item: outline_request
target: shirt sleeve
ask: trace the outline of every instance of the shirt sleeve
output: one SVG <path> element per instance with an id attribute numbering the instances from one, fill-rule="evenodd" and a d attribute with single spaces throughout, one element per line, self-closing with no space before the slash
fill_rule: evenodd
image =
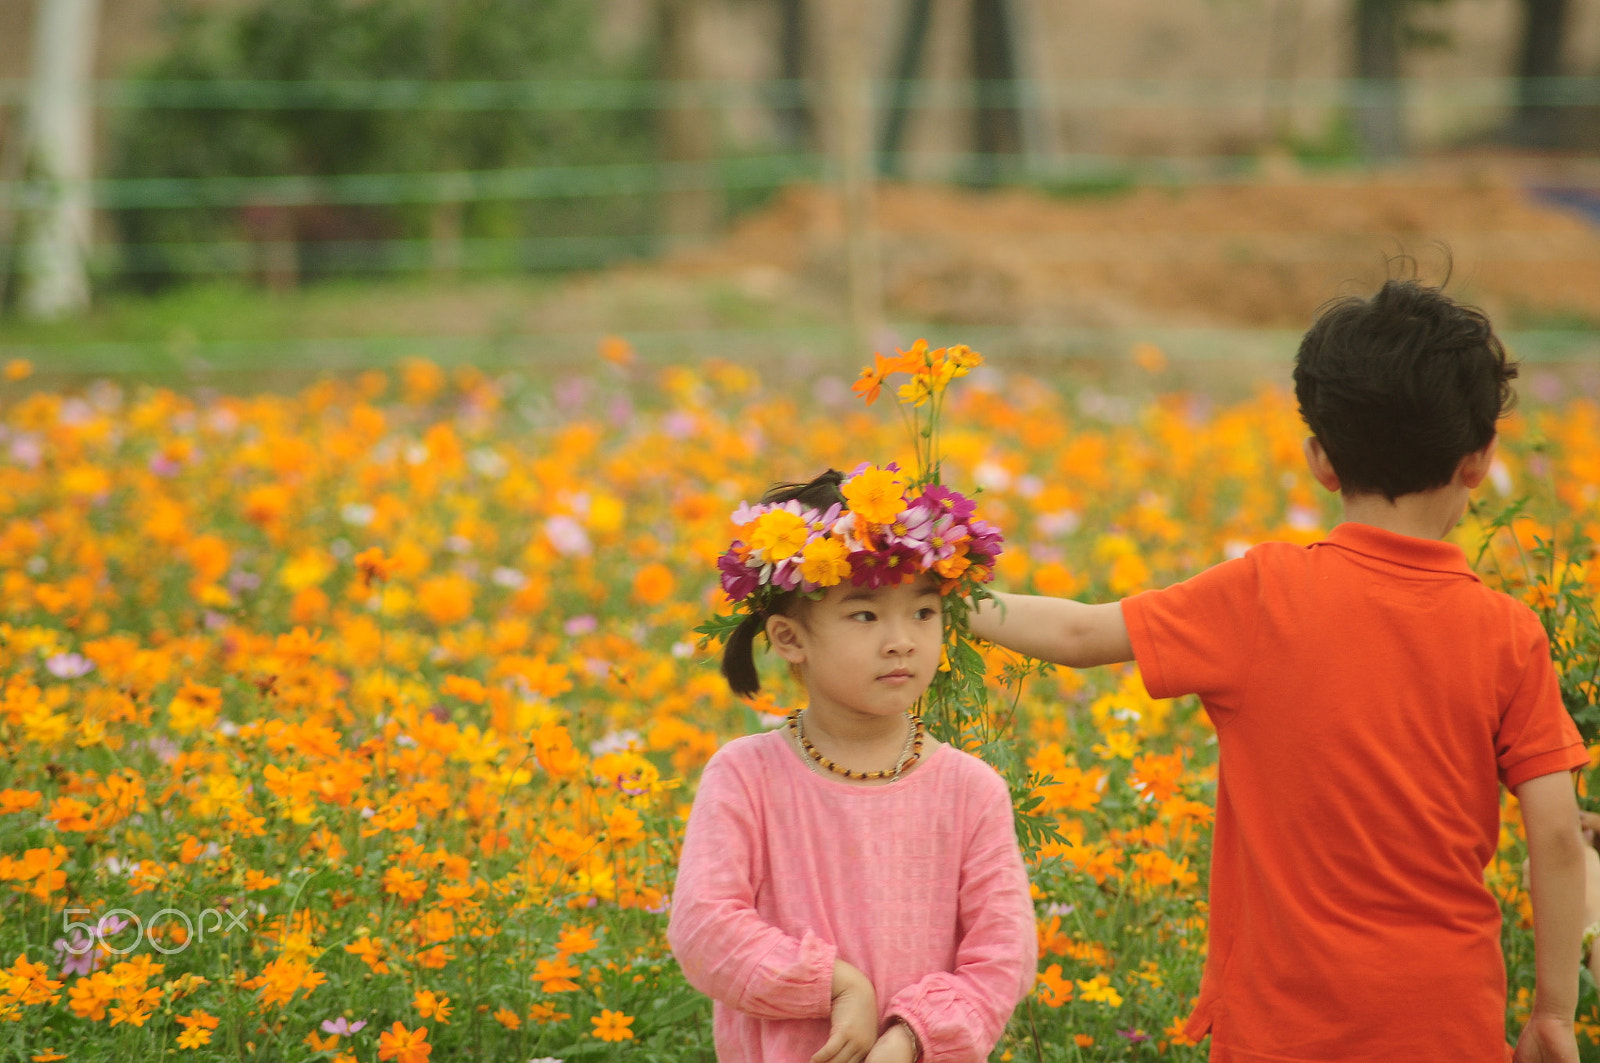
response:
<path id="1" fill-rule="evenodd" d="M 740 1012 L 766 1019 L 828 1018 L 836 947 L 809 931 L 799 940 L 766 922 L 755 909 L 753 869 L 763 866 L 755 809 L 745 782 L 720 753 L 704 769 L 686 830 L 672 902 L 667 939 L 686 978 L 696 989 Z"/>
<path id="2" fill-rule="evenodd" d="M 1247 556 L 1221 563 L 1185 581 L 1160 590 L 1145 592 L 1123 600 L 1122 607 L 1136 661 L 1148 693 L 1156 699 L 1200 693 L 1210 711 L 1227 703 L 1226 693 L 1237 688 L 1240 675 L 1245 675 L 1258 625 L 1259 581 L 1254 558 Z"/>
<path id="3" fill-rule="evenodd" d="M 886 1019 L 906 1022 L 922 1046 L 924 1063 L 981 1063 L 988 1058 L 1018 1002 L 1034 987 L 1037 967 L 1037 932 L 1028 878 L 1015 837 L 1011 798 L 1003 780 L 990 769 L 984 768 L 983 809 L 970 836 L 962 862 L 959 901 L 961 933 L 954 970 L 928 975 L 897 993 L 885 1009 Z"/>
<path id="4" fill-rule="evenodd" d="M 1562 699 L 1558 678 L 1550 658 L 1548 643 L 1542 627 L 1530 611 L 1522 620 L 1524 659 L 1520 679 L 1503 715 L 1496 739 L 1496 757 L 1501 780 L 1508 789 L 1539 776 L 1588 766 L 1589 756 Z"/>

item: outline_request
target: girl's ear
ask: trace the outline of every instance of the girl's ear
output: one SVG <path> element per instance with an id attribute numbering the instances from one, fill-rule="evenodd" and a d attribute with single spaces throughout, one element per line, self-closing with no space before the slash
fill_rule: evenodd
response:
<path id="1" fill-rule="evenodd" d="M 792 665 L 805 663 L 806 658 L 804 640 L 804 630 L 794 618 L 779 614 L 773 614 L 767 619 L 765 630 L 774 651 L 783 659 Z"/>

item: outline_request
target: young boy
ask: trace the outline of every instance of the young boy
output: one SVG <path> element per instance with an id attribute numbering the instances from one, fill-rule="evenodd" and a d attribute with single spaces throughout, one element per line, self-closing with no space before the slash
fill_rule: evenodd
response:
<path id="1" fill-rule="evenodd" d="M 1207 960 L 1188 1036 L 1210 1035 L 1212 1061 L 1295 1063 L 1412 1060 L 1501 1063 L 1508 1057 L 1499 909 L 1483 878 L 1497 847 L 1501 782 L 1520 799 L 1530 855 L 1537 974 L 1533 1011 L 1514 1051 L 1516 1061 L 1577 1060 L 1574 1031 L 1585 865 L 1570 771 L 1589 761 L 1563 705 L 1540 623 L 1529 608 L 1480 584 L 1459 547 L 1444 541 L 1491 466 L 1497 421 L 1508 406 L 1515 371 L 1485 316 L 1415 282 L 1389 281 L 1372 299 L 1344 299 L 1323 311 L 1299 347 L 1293 380 L 1310 434 L 1304 455 L 1317 482 L 1341 495 L 1345 521 L 1310 548 L 1270 542 L 1174 586 L 1104 605 L 1005 593 L 973 614 L 973 633 L 1032 656 L 1077 668 L 1135 660 L 1153 698 L 1198 693 L 1217 730 L 1219 756 Z"/>

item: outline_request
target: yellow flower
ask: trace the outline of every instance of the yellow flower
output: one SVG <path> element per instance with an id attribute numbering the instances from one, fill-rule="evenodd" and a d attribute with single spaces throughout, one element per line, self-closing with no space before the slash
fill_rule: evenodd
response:
<path id="1" fill-rule="evenodd" d="M 1131 760 L 1138 756 L 1139 748 L 1137 741 L 1129 731 L 1119 729 L 1106 734 L 1104 744 L 1097 743 L 1092 746 L 1093 752 L 1101 759 L 1107 760 L 1117 758 Z"/>
<path id="2" fill-rule="evenodd" d="M 861 519 L 874 524 L 890 524 L 905 508 L 904 496 L 906 481 L 902 473 L 871 467 L 844 482 L 841 490 L 850 510 Z"/>
<path id="3" fill-rule="evenodd" d="M 1123 1000 L 1122 996 L 1112 985 L 1107 976 L 1097 976 L 1087 981 L 1080 980 L 1076 982 L 1081 994 L 1081 999 L 1088 1002 L 1103 1003 L 1113 1008 L 1119 1007 Z"/>
<path id="4" fill-rule="evenodd" d="M 786 510 L 778 509 L 763 514 L 755 521 L 749 537 L 749 545 L 764 563 L 771 563 L 781 561 L 793 556 L 805 546 L 809 531 L 808 524 L 797 515 Z"/>
<path id="5" fill-rule="evenodd" d="M 601 1016 L 590 1018 L 595 1027 L 592 1035 L 604 1041 L 618 1042 L 633 1039 L 633 1032 L 629 1028 L 635 1019 L 623 1013 L 602 1009 Z"/>
<path id="6" fill-rule="evenodd" d="M 211 1031 L 203 1027 L 195 1026 L 183 1031 L 176 1039 L 177 1046 L 186 1049 L 196 1049 L 209 1043 L 212 1036 Z"/>
<path id="7" fill-rule="evenodd" d="M 834 537 L 816 539 L 804 548 L 801 566 L 801 576 L 805 580 L 823 587 L 834 586 L 850 574 L 850 566 L 847 559 L 849 552 L 843 543 Z"/>

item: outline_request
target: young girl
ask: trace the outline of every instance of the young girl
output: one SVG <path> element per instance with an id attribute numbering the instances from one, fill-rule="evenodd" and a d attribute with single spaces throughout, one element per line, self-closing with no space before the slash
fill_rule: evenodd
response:
<path id="1" fill-rule="evenodd" d="M 747 614 L 727 641 L 722 670 L 736 694 L 749 697 L 760 688 L 751 650 L 760 632 L 805 685 L 808 703 L 777 730 L 733 740 L 713 757 L 703 773 L 687 829 L 667 933 L 687 980 L 713 998 L 718 1059 L 743 1063 L 891 1063 L 985 1060 L 1036 974 L 1036 931 L 1029 884 L 1015 837 L 1008 787 L 988 764 L 926 736 L 914 709 L 939 667 L 943 637 L 942 596 L 987 579 L 1002 539 L 964 497 L 939 487 L 911 488 L 898 469 L 864 466 L 847 479 L 832 471 L 805 485 L 781 485 L 733 515 L 743 535 L 719 561 L 724 590 Z"/>

